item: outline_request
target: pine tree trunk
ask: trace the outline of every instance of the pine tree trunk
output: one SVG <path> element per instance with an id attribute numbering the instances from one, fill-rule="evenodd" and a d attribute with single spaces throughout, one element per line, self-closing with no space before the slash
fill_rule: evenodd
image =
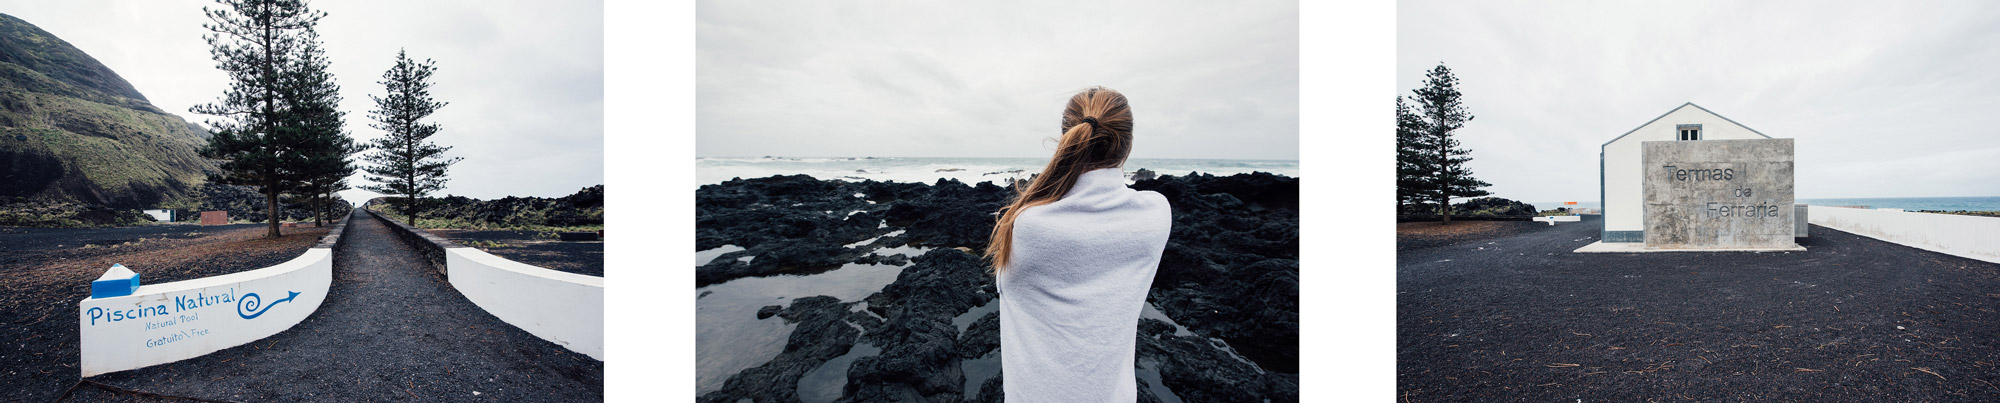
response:
<path id="1" fill-rule="evenodd" d="M 322 227 L 325 219 L 326 203 L 325 199 L 320 197 L 315 197 L 316 201 L 314 215 L 315 223 L 315 227 Z"/>
<path id="2" fill-rule="evenodd" d="M 283 237 L 280 231 L 277 201 L 277 190 L 273 180 L 266 179 L 267 214 L 269 223 L 267 237 L 274 238 Z"/>
<path id="3" fill-rule="evenodd" d="M 1440 183 L 1439 192 L 1439 201 L 1442 220 L 1442 225 L 1450 225 L 1451 211 L 1449 203 L 1449 196 L 1450 179 L 1446 176 L 1449 171 L 1448 136 L 1440 132 L 1437 141 L 1439 146 L 1438 155 L 1438 162 L 1439 173 L 1436 177 Z"/>
<path id="4" fill-rule="evenodd" d="M 275 95 L 273 90 L 275 71 L 274 53 L 272 47 L 274 40 L 274 30 L 271 26 L 269 9 L 259 16 L 265 19 L 263 34 L 265 40 L 263 46 L 265 57 L 262 61 L 264 86 L 263 112 L 264 134 L 268 147 L 270 139 L 276 136 L 275 127 Z M 278 185 L 274 172 L 266 171 L 265 184 L 269 225 L 268 237 L 277 238 L 283 236 L 280 232 L 277 201 Z"/>

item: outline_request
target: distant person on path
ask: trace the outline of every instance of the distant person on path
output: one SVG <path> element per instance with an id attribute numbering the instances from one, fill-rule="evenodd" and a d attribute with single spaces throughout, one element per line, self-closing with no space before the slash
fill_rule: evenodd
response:
<path id="1" fill-rule="evenodd" d="M 1133 119 L 1124 94 L 1095 86 L 1071 97 L 1061 117 L 1062 134 L 1052 160 L 1000 214 L 986 252 L 996 271 L 999 304 L 1002 371 L 1005 399 L 1018 402 L 1131 402 L 1137 399 L 1134 367 L 1136 326 L 1172 226 L 1170 206 L 1161 194 L 1127 188 L 1121 167 L 1131 152 Z"/>

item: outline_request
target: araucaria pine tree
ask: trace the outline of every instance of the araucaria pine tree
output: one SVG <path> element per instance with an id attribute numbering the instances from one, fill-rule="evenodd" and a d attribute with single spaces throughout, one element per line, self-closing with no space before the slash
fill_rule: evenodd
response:
<path id="1" fill-rule="evenodd" d="M 439 131 L 440 125 L 421 121 L 447 103 L 432 100 L 428 91 L 432 84 L 429 80 L 435 70 L 434 61 L 427 59 L 419 63 L 408 58 L 405 52 L 399 51 L 395 65 L 384 73 L 382 83 L 386 88 L 386 95 L 381 97 L 371 95 L 377 107 L 369 113 L 377 123 L 370 126 L 386 132 L 384 136 L 374 140 L 371 146 L 376 150 L 364 157 L 375 166 L 366 167 L 367 179 L 377 183 L 363 188 L 383 194 L 398 196 L 406 219 L 413 226 L 417 224 L 418 203 L 425 195 L 443 188 L 448 167 L 463 158 L 446 158 L 441 155 L 451 149 L 425 140 Z"/>
<path id="2" fill-rule="evenodd" d="M 365 149 L 350 137 L 344 128 L 344 112 L 338 109 L 342 98 L 329 70 L 330 64 L 323 49 L 314 41 L 303 48 L 297 66 L 285 76 L 286 90 L 281 95 L 291 107 L 287 117 L 289 125 L 305 131 L 304 160 L 295 169 L 300 175 L 290 193 L 302 199 L 313 209 L 316 227 L 330 220 L 328 208 L 337 192 L 348 189 L 347 179 L 358 170 L 351 157 Z"/>
<path id="3" fill-rule="evenodd" d="M 1397 211 L 1398 215 L 1420 210 L 1421 205 L 1428 201 L 1428 188 L 1423 179 L 1430 164 L 1426 158 L 1430 153 L 1426 152 L 1425 130 L 1426 124 L 1421 116 L 1399 96 L 1396 101 L 1397 123 L 1396 141 L 1397 147 Z"/>
<path id="4" fill-rule="evenodd" d="M 1412 179 L 1411 184 L 1427 198 L 1436 201 L 1439 214 L 1447 225 L 1450 221 L 1450 198 L 1482 196 L 1490 193 L 1480 188 L 1491 185 L 1473 177 L 1465 163 L 1470 161 L 1469 149 L 1459 148 L 1459 142 L 1453 138 L 1454 131 L 1461 128 L 1474 117 L 1463 105 L 1457 79 L 1443 63 L 1426 73 L 1426 85 L 1413 91 L 1422 123 L 1412 145 L 1417 147 L 1414 171 L 1421 173 Z"/>
<path id="5" fill-rule="evenodd" d="M 216 129 L 202 152 L 205 157 L 221 160 L 222 173 L 211 178 L 213 182 L 254 186 L 265 196 L 267 204 L 268 237 L 280 237 L 278 195 L 294 189 L 302 175 L 298 170 L 313 152 L 314 132 L 298 125 L 295 106 L 287 101 L 298 98 L 287 92 L 300 90 L 300 84 L 290 81 L 306 51 L 318 41 L 313 27 L 326 14 L 309 9 L 303 0 L 216 0 L 223 7 L 203 10 L 211 22 L 202 26 L 211 32 L 204 35 L 218 68 L 228 73 L 232 84 L 216 102 L 192 107 L 190 112 L 219 116 L 222 120 L 209 122 L 209 126 Z"/>

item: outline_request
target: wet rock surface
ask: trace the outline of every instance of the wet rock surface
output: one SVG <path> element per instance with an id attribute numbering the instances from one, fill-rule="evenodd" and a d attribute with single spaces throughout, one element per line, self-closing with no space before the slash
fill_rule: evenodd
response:
<path id="1" fill-rule="evenodd" d="M 795 388 L 773 388 L 768 385 L 796 385 L 801 376 L 829 360 L 849 352 L 862 332 L 849 322 L 875 322 L 873 318 L 861 313 L 849 311 L 849 305 L 827 295 L 793 299 L 790 305 L 775 314 L 782 319 L 800 324 L 791 335 L 784 351 L 776 358 L 761 366 L 747 369 L 731 377 L 721 390 L 704 394 L 699 400 L 703 402 L 734 402 L 746 398 L 756 401 L 784 402 L 798 400 Z"/>
<path id="2" fill-rule="evenodd" d="M 992 275 L 981 258 L 956 249 L 935 249 L 916 259 L 916 263 L 902 272 L 896 281 L 868 298 L 868 310 L 887 319 L 884 325 L 867 336 L 870 341 L 884 349 L 881 355 L 860 359 L 849 371 L 848 396 L 851 401 L 897 400 L 908 396 L 920 396 L 929 400 L 959 400 L 963 395 L 963 375 L 960 365 L 959 331 L 952 321 L 956 316 L 997 297 Z M 997 321 L 993 337 L 997 340 Z"/>
<path id="3" fill-rule="evenodd" d="M 860 302 L 866 309 L 828 299 L 843 309 L 801 307 L 804 297 L 779 310 L 767 307 L 760 317 L 818 309 L 826 313 L 802 316 L 783 353 L 765 365 L 736 373 L 722 390 L 701 396 L 703 401 L 799 400 L 798 378 L 863 342 L 880 348 L 880 353 L 852 360 L 840 401 L 1002 401 L 1002 375 L 968 379 L 968 365 L 983 358 L 998 366 L 998 312 L 969 315 L 998 297 L 990 267 L 981 255 L 998 209 L 1014 194 L 1010 189 L 987 183 L 968 185 L 951 179 L 929 184 L 829 181 L 798 175 L 730 181 L 697 189 L 697 250 L 739 247 L 696 266 L 697 288 L 745 277 L 818 274 L 853 263 L 908 265 L 893 282 Z M 1142 401 L 1296 401 L 1298 357 L 1298 191 L 1296 178 L 1258 173 L 1229 176 L 1164 176 L 1136 181 L 1134 189 L 1160 191 L 1173 205 L 1175 226 L 1148 301 L 1188 331 L 1157 320 L 1141 320 L 1137 355 L 1143 365 L 1153 365 L 1159 381 L 1175 396 L 1158 397 L 1143 379 L 1135 379 Z M 931 247 L 919 257 L 885 248 Z"/>
<path id="4" fill-rule="evenodd" d="M 1137 348 L 1139 357 L 1156 362 L 1161 382 L 1182 400 L 1192 402 L 1253 401 L 1264 399 L 1275 402 L 1298 400 L 1298 374 L 1270 372 L 1230 355 L 1202 336 L 1176 336 L 1171 326 L 1154 319 L 1141 319 Z M 1141 401 L 1152 394 L 1142 385 Z"/>

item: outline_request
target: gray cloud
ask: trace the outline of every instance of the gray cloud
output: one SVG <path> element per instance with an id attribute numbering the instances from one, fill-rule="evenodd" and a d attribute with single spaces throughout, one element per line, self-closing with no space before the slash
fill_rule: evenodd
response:
<path id="1" fill-rule="evenodd" d="M 1135 2 L 1092 4 L 1037 2 L 852 4 L 839 2 L 702 2 L 697 5 L 697 154 L 703 156 L 763 156 L 1045 157 L 1050 153 L 1062 104 L 1072 92 L 1096 84 L 1126 92 L 1133 104 L 1138 139 L 1133 157 L 1298 159 L 1298 35 L 1297 3 Z"/>
<path id="2" fill-rule="evenodd" d="M 2000 61 L 2000 8 L 1984 2 L 1873 2 L 1637 3 L 1458 2 L 1404 1 L 1398 7 L 1397 87 L 1403 95 L 1420 86 L 1424 72 L 1442 61 L 1461 77 L 1469 108 L 1478 116 L 1459 137 L 1474 153 L 1471 168 L 1498 196 L 1529 201 L 1596 201 L 1598 192 L 1597 157 L 1599 145 L 1685 102 L 1693 102 L 1771 136 L 1797 139 L 1797 197 L 2000 196 L 2000 112 L 2000 80 L 1990 69 Z"/>
<path id="3" fill-rule="evenodd" d="M 603 11 L 601 2 L 491 1 L 414 2 L 375 0 L 313 1 L 312 7 L 329 13 L 318 28 L 332 62 L 352 135 L 362 142 L 381 136 L 366 114 L 374 105 L 368 94 L 382 95 L 381 74 L 392 65 L 397 49 L 406 49 L 414 59 L 434 59 L 439 69 L 434 78 L 433 97 L 451 103 L 431 117 L 444 128 L 433 140 L 455 148 L 448 155 L 466 158 L 452 169 L 446 193 L 487 199 L 508 196 L 560 196 L 603 182 Z M 202 37 L 203 7 L 217 7 L 212 1 L 6 1 L 5 12 L 33 23 L 80 48 L 120 74 L 159 107 L 196 123 L 213 118 L 186 112 L 190 106 L 214 101 L 227 86 L 227 77 L 215 68 Z M 366 192 L 356 191 L 349 198 L 366 198 Z M 353 183 L 366 183 L 357 175 Z"/>

